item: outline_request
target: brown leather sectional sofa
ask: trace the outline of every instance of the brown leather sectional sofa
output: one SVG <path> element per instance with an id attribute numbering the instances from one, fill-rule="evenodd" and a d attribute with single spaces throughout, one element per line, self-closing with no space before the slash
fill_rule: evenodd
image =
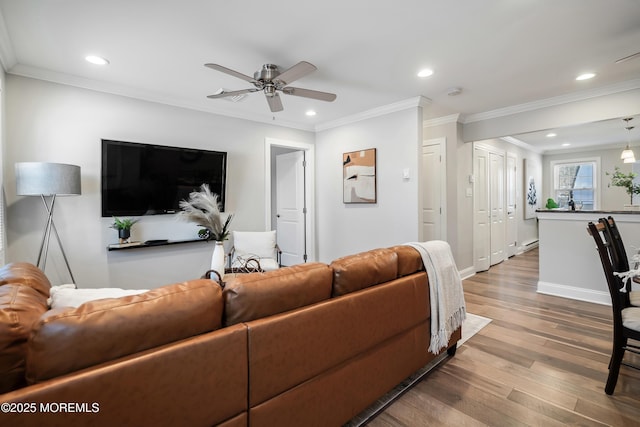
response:
<path id="1" fill-rule="evenodd" d="M 329 264 L 309 263 L 266 273 L 255 273 L 228 279 L 223 292 L 216 282 L 201 279 L 158 288 L 139 295 L 93 301 L 76 308 L 49 310 L 46 302 L 50 283 L 41 271 L 27 263 L 5 265 L 0 275 L 0 425 L 23 426 L 187 426 L 338 426 L 344 424 L 436 356 L 428 352 L 430 329 L 429 283 L 418 252 L 406 245 L 343 257 Z M 448 350 L 452 355 L 461 332 L 459 328 L 450 339 Z"/>

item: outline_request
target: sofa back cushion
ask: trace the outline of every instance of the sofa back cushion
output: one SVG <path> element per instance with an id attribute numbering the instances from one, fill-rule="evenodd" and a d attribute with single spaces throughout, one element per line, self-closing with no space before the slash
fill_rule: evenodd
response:
<path id="1" fill-rule="evenodd" d="M 215 281 L 201 279 L 166 286 L 141 294 L 119 298 L 90 301 L 74 309 L 64 308 L 48 311 L 35 326 L 28 344 L 26 366 L 26 376 L 28 383 L 32 384 L 128 355 L 207 332 L 220 328 L 223 308 L 221 290 Z"/>
<path id="2" fill-rule="evenodd" d="M 0 269 L 0 394 L 21 387 L 25 385 L 25 360 L 27 340 L 34 325 L 43 313 L 48 309 L 47 300 L 49 293 L 50 283 L 44 274 L 36 267 L 27 263 L 11 263 Z"/>
<path id="3" fill-rule="evenodd" d="M 389 249 L 395 252 L 398 258 L 398 277 L 402 277 L 421 271 L 425 270 L 421 255 L 415 248 L 405 245 L 400 245 L 389 248 Z"/>
<path id="4" fill-rule="evenodd" d="M 228 279 L 223 293 L 225 305 L 225 325 L 231 325 L 273 315 L 316 303 L 331 298 L 332 270 L 325 264 L 315 262 L 287 267 L 272 271 L 260 273 L 241 274 L 230 280 Z"/>
<path id="5" fill-rule="evenodd" d="M 334 275 L 332 296 L 340 296 L 392 280 L 398 277 L 398 256 L 393 250 L 387 249 L 376 249 L 365 252 L 340 258 L 334 261 L 330 265 Z"/>

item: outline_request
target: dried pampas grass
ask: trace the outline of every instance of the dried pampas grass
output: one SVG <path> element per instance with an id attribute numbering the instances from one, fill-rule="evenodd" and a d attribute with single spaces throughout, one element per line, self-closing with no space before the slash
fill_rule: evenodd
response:
<path id="1" fill-rule="evenodd" d="M 211 192 L 208 184 L 202 184 L 199 191 L 189 193 L 189 200 L 184 200 L 180 201 L 179 205 L 182 211 L 178 213 L 178 218 L 194 223 L 209 230 L 210 234 L 210 239 L 217 241 L 222 241 L 227 239 L 230 232 L 229 227 L 233 215 L 229 214 L 223 224 L 220 208 L 219 196 Z"/>

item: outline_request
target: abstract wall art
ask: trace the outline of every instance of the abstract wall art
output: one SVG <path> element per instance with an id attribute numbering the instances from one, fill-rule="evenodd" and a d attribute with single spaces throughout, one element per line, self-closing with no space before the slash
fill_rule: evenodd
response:
<path id="1" fill-rule="evenodd" d="M 376 148 L 343 153 L 343 203 L 377 203 L 376 184 Z"/>

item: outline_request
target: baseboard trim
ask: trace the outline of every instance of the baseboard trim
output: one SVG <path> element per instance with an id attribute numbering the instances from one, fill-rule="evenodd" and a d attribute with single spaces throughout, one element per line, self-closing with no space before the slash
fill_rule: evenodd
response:
<path id="1" fill-rule="evenodd" d="M 523 242 L 521 246 L 518 247 L 516 255 L 518 255 L 539 247 L 539 241 L 538 239 L 534 239 L 526 242 Z"/>
<path id="2" fill-rule="evenodd" d="M 611 298 L 608 292 L 599 291 L 552 283 L 548 282 L 538 281 L 537 288 L 538 293 L 556 296 L 594 303 L 604 305 L 611 305 Z"/>
<path id="3" fill-rule="evenodd" d="M 475 269 L 472 265 L 471 267 L 469 267 L 459 271 L 459 273 L 461 277 L 463 280 L 471 277 L 475 275 L 476 274 Z"/>

